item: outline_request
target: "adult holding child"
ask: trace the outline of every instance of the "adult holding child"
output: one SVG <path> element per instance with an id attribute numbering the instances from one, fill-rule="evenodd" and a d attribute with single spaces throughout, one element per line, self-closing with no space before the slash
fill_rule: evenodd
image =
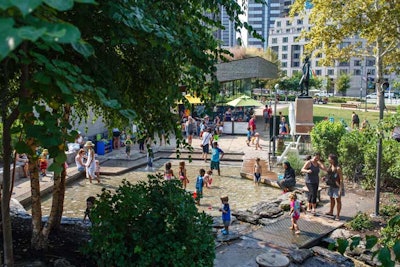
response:
<path id="1" fill-rule="evenodd" d="M 306 176 L 305 179 L 306 186 L 308 190 L 308 203 L 307 210 L 314 214 L 316 213 L 316 207 L 317 199 L 319 184 L 319 175 L 320 169 L 327 171 L 326 167 L 325 167 L 321 161 L 320 154 L 321 153 L 315 152 L 310 160 L 306 161 L 304 165 L 301 170 L 302 173 L 305 173 Z"/>
<path id="2" fill-rule="evenodd" d="M 334 154 L 330 154 L 328 157 L 329 164 L 330 164 L 327 171 L 327 175 L 324 180 L 326 181 L 329 186 L 328 191 L 328 195 L 330 198 L 330 210 L 324 214 L 328 215 L 333 216 L 334 209 L 336 203 L 336 208 L 337 212 L 334 220 L 340 221 L 340 214 L 342 205 L 341 198 L 344 194 L 345 196 L 342 170 L 338 163 L 338 157 Z"/>

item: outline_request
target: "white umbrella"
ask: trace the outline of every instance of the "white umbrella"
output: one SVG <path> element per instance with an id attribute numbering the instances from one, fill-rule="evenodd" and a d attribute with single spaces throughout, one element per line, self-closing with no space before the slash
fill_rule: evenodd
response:
<path id="1" fill-rule="evenodd" d="M 234 107 L 246 107 L 257 106 L 261 106 L 262 104 L 258 101 L 251 98 L 248 96 L 244 95 L 242 96 L 237 98 L 233 100 L 226 103 L 226 105 Z"/>
<path id="2" fill-rule="evenodd" d="M 292 101 L 289 106 L 289 121 L 290 129 L 290 133 L 292 136 L 296 135 L 296 122 L 295 113 L 294 104 Z"/>

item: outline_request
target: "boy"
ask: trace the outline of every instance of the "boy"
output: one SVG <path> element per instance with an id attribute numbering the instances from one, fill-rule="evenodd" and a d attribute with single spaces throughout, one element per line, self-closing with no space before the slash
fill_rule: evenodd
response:
<path id="1" fill-rule="evenodd" d="M 130 135 L 127 135 L 127 138 L 124 143 L 126 152 L 127 158 L 130 158 L 131 148 L 131 147 L 133 143 L 133 142 Z"/>
<path id="2" fill-rule="evenodd" d="M 215 169 L 218 171 L 218 175 L 220 176 L 220 161 L 223 157 L 224 156 L 224 152 L 218 147 L 218 143 L 214 141 L 213 145 L 211 158 L 211 162 L 210 167 L 211 171 Z"/>
<path id="3" fill-rule="evenodd" d="M 259 185 L 260 184 L 262 168 L 260 164 L 260 158 L 257 158 L 253 169 L 254 177 L 254 181 L 255 185 Z"/>
<path id="4" fill-rule="evenodd" d="M 251 129 L 249 126 L 247 129 L 247 136 L 246 143 L 249 147 L 250 146 L 251 136 Z"/>
<path id="5" fill-rule="evenodd" d="M 86 203 L 87 206 L 84 214 L 83 222 L 85 222 L 86 218 L 88 218 L 91 223 L 91 209 L 93 208 L 95 200 L 95 197 L 91 196 L 87 198 Z"/>
<path id="6" fill-rule="evenodd" d="M 204 184 L 204 177 L 205 173 L 206 173 L 204 169 L 200 169 L 199 171 L 199 175 L 196 180 L 196 187 L 195 185 L 196 191 L 196 204 L 199 205 L 200 205 L 200 200 L 202 197 L 203 190 Z"/>
<path id="7" fill-rule="evenodd" d="M 222 230 L 222 234 L 224 235 L 228 235 L 229 233 L 230 220 L 231 221 L 229 202 L 228 204 L 229 199 L 228 196 L 224 196 L 220 198 L 222 203 L 222 207 L 219 209 L 222 213 L 222 220 L 224 225 L 224 229 Z"/>

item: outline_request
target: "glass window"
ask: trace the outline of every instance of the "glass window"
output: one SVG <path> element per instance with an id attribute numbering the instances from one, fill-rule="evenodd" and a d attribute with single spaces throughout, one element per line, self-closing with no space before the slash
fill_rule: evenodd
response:
<path id="1" fill-rule="evenodd" d="M 339 73 L 341 74 L 339 75 L 347 74 L 348 72 L 348 70 L 346 69 L 340 69 Z"/>
<path id="2" fill-rule="evenodd" d="M 288 51 L 288 47 L 289 46 L 286 45 L 282 46 L 282 51 Z"/>
<path id="3" fill-rule="evenodd" d="M 287 59 L 287 54 L 282 54 L 282 59 Z"/>
<path id="4" fill-rule="evenodd" d="M 327 74 L 332 76 L 333 74 L 334 76 L 334 70 L 332 69 L 328 69 L 327 72 Z"/>
<path id="5" fill-rule="evenodd" d="M 287 67 L 287 62 L 282 62 L 282 67 L 285 68 Z"/>
<path id="6" fill-rule="evenodd" d="M 361 70 L 359 69 L 354 69 L 353 71 L 353 75 L 357 76 L 361 75 Z"/>
<path id="7" fill-rule="evenodd" d="M 281 21 L 278 21 L 277 23 L 277 27 L 281 27 Z"/>
<path id="8" fill-rule="evenodd" d="M 283 37 L 282 40 L 283 43 L 287 43 L 288 41 L 288 37 Z"/>
<path id="9" fill-rule="evenodd" d="M 321 76 L 322 72 L 321 70 L 316 70 L 315 73 L 317 76 Z"/>
<path id="10" fill-rule="evenodd" d="M 276 44 L 277 42 L 277 38 L 272 38 L 272 44 Z"/>

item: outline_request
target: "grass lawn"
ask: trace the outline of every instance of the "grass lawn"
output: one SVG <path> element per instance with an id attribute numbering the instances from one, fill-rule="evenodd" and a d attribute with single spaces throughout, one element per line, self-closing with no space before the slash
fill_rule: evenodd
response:
<path id="1" fill-rule="evenodd" d="M 378 122 L 379 118 L 379 111 L 370 109 L 372 107 L 368 106 L 369 110 L 365 113 L 364 108 L 358 109 L 351 109 L 341 108 L 339 104 L 323 104 L 319 105 L 313 105 L 314 124 L 322 120 L 332 117 L 334 118 L 334 121 L 340 121 L 342 118 L 350 127 L 351 123 L 351 119 L 352 113 L 354 110 L 358 115 L 360 119 L 360 125 L 365 118 L 369 121 L 370 125 L 374 125 Z M 288 115 L 288 107 L 281 110 L 284 115 Z M 383 116 L 387 116 L 391 114 L 385 111 Z"/>

